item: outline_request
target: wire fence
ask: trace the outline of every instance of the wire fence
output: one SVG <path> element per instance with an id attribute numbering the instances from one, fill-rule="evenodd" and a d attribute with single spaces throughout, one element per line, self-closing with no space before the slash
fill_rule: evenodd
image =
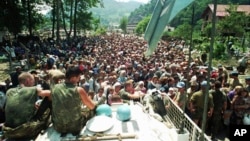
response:
<path id="1" fill-rule="evenodd" d="M 189 141 L 205 141 L 211 141 L 210 137 L 205 134 L 205 132 L 203 135 L 202 130 L 191 120 L 188 115 L 183 113 L 183 112 L 179 107 L 179 106 L 174 103 L 170 97 L 168 97 L 169 99 L 169 105 L 170 103 L 168 110 L 167 109 L 167 114 L 166 118 L 174 127 L 179 128 L 184 124 L 184 128 L 186 128 L 189 133 Z M 203 136 L 204 134 L 204 136 L 203 140 L 202 140 L 202 136 Z"/>

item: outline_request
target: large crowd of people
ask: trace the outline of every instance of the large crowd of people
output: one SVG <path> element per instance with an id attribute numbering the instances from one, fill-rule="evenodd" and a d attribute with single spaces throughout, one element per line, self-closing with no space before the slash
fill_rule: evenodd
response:
<path id="1" fill-rule="evenodd" d="M 54 126 L 57 131 L 63 133 L 69 132 L 77 134 L 84 124 L 79 124 L 87 119 L 89 115 L 85 115 L 85 119 L 81 115 L 81 103 L 89 108 L 90 111 L 95 109 L 98 104 L 109 104 L 133 100 L 141 102 L 147 93 L 156 90 L 164 100 L 163 102 L 167 112 L 169 106 L 166 97 L 174 101 L 181 110 L 185 111 L 196 124 L 201 127 L 203 111 L 206 110 L 204 106 L 204 101 L 207 86 L 209 86 L 209 90 L 207 115 L 209 124 L 206 130 L 211 131 L 213 140 L 218 135 L 222 128 L 231 124 L 244 124 L 243 119 L 245 114 L 250 114 L 250 76 L 246 77 L 244 81 L 240 81 L 238 77 L 239 73 L 236 70 L 228 71 L 221 65 L 210 67 L 206 61 L 206 55 L 197 51 L 193 52 L 189 55 L 188 47 L 183 40 L 179 40 L 159 41 L 158 47 L 151 56 L 145 56 L 144 54 L 147 48 L 147 42 L 140 37 L 131 35 L 113 34 L 99 37 L 79 37 L 72 39 L 60 41 L 60 44 L 55 44 L 53 40 L 43 40 L 38 42 L 30 41 L 26 44 L 13 43 L 5 45 L 15 51 L 11 55 L 13 60 L 27 60 L 27 63 L 21 63 L 5 82 L 0 82 L 0 97 L 2 98 L 0 102 L 1 122 L 4 123 L 3 131 L 12 133 L 18 127 L 30 120 L 34 121 L 33 115 L 36 115 L 36 111 L 44 105 L 42 116 L 47 108 L 52 108 L 52 112 L 45 112 L 45 114 L 51 113 Z M 15 95 L 26 93 L 23 91 L 29 91 L 28 95 L 20 96 Z M 37 100 L 47 100 L 39 104 Z M 230 116 L 225 116 L 226 114 L 230 113 Z M 23 111 L 26 115 L 22 114 Z"/>

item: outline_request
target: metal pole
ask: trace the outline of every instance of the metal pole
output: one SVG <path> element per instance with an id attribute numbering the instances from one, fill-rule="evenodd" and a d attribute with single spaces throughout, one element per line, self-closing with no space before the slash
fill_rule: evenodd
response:
<path id="1" fill-rule="evenodd" d="M 188 58 L 189 56 L 188 63 L 188 74 L 190 72 L 191 68 L 190 69 L 191 59 L 191 52 L 193 48 L 193 33 L 194 23 L 194 19 L 195 5 L 195 1 L 192 6 L 192 12 L 191 27 L 191 31 L 190 42 L 189 51 Z"/>
<path id="2" fill-rule="evenodd" d="M 191 26 L 191 33 L 190 40 L 189 53 L 188 68 L 188 72 L 189 74 L 191 67 L 190 69 L 191 59 L 191 54 L 193 43 L 193 35 L 194 19 L 195 3 L 193 3 L 192 8 Z M 189 86 L 188 79 L 185 79 L 185 91 L 186 89 L 185 94 L 185 99 L 183 105 L 184 103 L 184 108 L 181 110 L 183 110 L 182 113 L 183 118 L 182 119 L 179 132 L 180 134 L 184 134 L 185 130 L 184 132 L 185 124 L 185 112 L 187 96 L 187 89 Z"/>
<path id="3" fill-rule="evenodd" d="M 210 46 L 209 60 L 208 71 L 207 83 L 205 95 L 204 108 L 202 122 L 202 132 L 201 141 L 204 141 L 204 134 L 206 125 L 207 117 L 208 100 L 209 93 L 210 81 L 210 74 L 212 66 L 213 51 L 213 47 L 215 38 L 215 33 L 216 27 L 215 29 L 216 18 L 217 2 L 217 0 L 214 0 L 214 8 L 212 18 L 212 24 Z"/>

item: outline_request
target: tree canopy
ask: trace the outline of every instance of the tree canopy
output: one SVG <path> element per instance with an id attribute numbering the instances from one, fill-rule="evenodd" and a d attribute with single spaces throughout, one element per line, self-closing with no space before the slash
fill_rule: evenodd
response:
<path id="1" fill-rule="evenodd" d="M 137 23 L 143 19 L 144 18 L 148 16 L 153 12 L 155 4 L 156 4 L 157 0 L 151 0 L 148 4 L 142 5 L 138 8 L 133 11 L 128 18 L 128 23 L 131 24 Z M 198 23 L 196 22 L 199 21 L 203 12 L 207 6 L 209 4 L 214 3 L 210 0 L 195 0 L 193 4 L 195 4 L 194 21 L 194 23 Z M 183 18 L 191 17 L 189 15 L 193 14 L 192 13 L 192 4 L 190 5 L 184 9 L 171 21 L 170 26 L 176 27 L 179 25 L 183 24 Z M 249 4 L 249 0 L 218 0 L 218 4 Z"/>
<path id="2" fill-rule="evenodd" d="M 137 24 L 135 31 L 138 35 L 139 33 L 139 35 L 144 33 L 149 22 L 151 17 L 151 15 L 150 15 L 146 17 Z"/>
<path id="3" fill-rule="evenodd" d="M 96 7 L 99 3 L 102 7 L 102 0 L 83 0 L 85 1 L 77 0 L 0 0 L 0 18 L 2 22 L 0 24 L 0 30 L 6 30 L 15 35 L 19 33 L 24 30 L 28 30 L 30 35 L 33 35 L 33 31 L 37 29 L 42 27 L 41 25 L 47 24 L 51 24 L 53 34 L 56 28 L 58 34 L 61 28 L 64 28 L 67 35 L 70 36 L 73 29 L 75 35 L 77 29 L 88 29 L 92 28 L 91 23 L 93 18 L 92 13 L 87 11 L 92 7 Z M 48 17 L 40 13 L 37 8 L 36 9 L 37 4 L 41 4 L 44 3 L 52 7 L 52 10 Z M 49 22 L 48 18 L 52 21 Z"/>
<path id="4" fill-rule="evenodd" d="M 122 17 L 122 19 L 120 21 L 120 25 L 119 26 L 122 30 L 125 35 L 127 33 L 127 29 L 128 19 L 127 17 Z"/>

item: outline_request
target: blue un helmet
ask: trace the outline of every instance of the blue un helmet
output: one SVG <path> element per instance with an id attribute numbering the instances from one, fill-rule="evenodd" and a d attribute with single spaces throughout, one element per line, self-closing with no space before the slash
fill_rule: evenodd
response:
<path id="1" fill-rule="evenodd" d="M 120 106 L 117 108 L 117 119 L 121 121 L 125 121 L 130 120 L 131 116 L 131 110 L 129 106 L 125 104 Z"/>
<path id="2" fill-rule="evenodd" d="M 96 109 L 96 114 L 97 116 L 102 115 L 109 116 L 109 118 L 112 114 L 112 111 L 110 106 L 107 104 L 103 104 L 99 105 Z"/>

